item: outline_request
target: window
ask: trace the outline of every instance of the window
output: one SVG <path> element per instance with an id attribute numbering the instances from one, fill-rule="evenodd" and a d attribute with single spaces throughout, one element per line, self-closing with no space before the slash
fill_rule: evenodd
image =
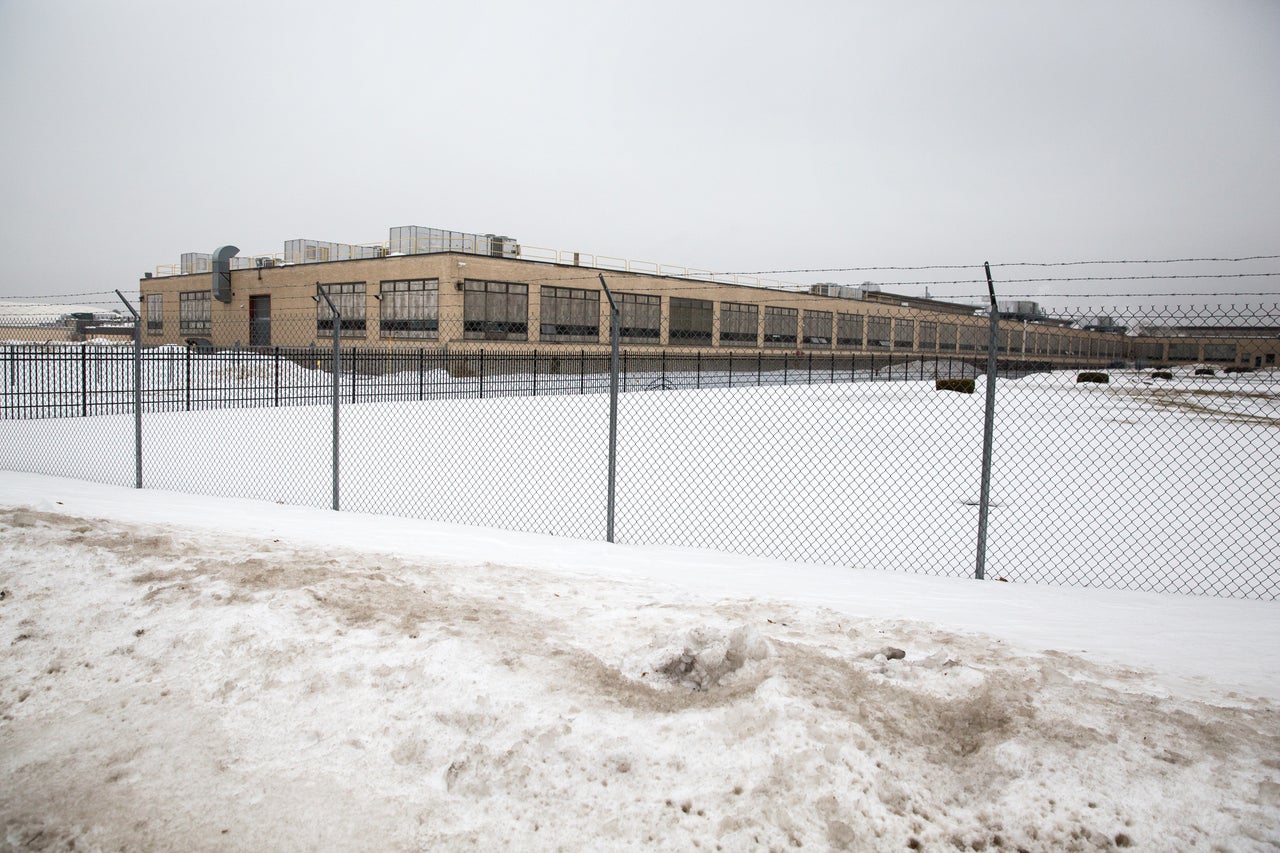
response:
<path id="1" fill-rule="evenodd" d="M 863 340 L 864 317 L 859 314 L 848 314 L 840 313 L 837 318 L 837 346 L 845 348 L 861 348 Z"/>
<path id="2" fill-rule="evenodd" d="M 540 288 L 540 338 L 545 341 L 584 342 L 600 342 L 600 291 L 544 286 Z"/>
<path id="3" fill-rule="evenodd" d="M 914 348 L 915 325 L 915 321 L 905 318 L 898 317 L 894 321 L 894 349 L 901 349 L 910 350 Z"/>
<path id="4" fill-rule="evenodd" d="M 620 341 L 631 343 L 660 343 L 661 303 L 661 297 L 624 293 L 615 294 L 620 314 Z"/>
<path id="5" fill-rule="evenodd" d="M 1199 359 L 1198 345 L 1194 343 L 1184 342 L 1170 342 L 1168 346 L 1168 359 L 1171 361 L 1195 361 Z"/>
<path id="6" fill-rule="evenodd" d="M 962 352 L 972 352 L 978 349 L 978 340 L 982 332 L 979 327 L 970 325 L 965 325 L 960 327 L 959 332 L 959 350 Z"/>
<path id="7" fill-rule="evenodd" d="M 948 323 L 943 323 L 938 325 L 938 350 L 945 352 L 955 352 L 957 344 L 957 325 Z"/>
<path id="8" fill-rule="evenodd" d="M 211 329 L 211 293 L 207 291 L 181 292 L 179 309 L 180 329 L 181 333 L 209 333 Z"/>
<path id="9" fill-rule="evenodd" d="M 764 342 L 766 346 L 795 346 L 797 342 L 798 322 L 798 309 L 794 309 L 766 306 L 764 320 Z"/>
<path id="10" fill-rule="evenodd" d="M 514 283 L 468 280 L 464 284 L 464 338 L 479 340 L 528 340 L 528 285 Z"/>
<path id="11" fill-rule="evenodd" d="M 803 317 L 803 341 L 806 345 L 830 347 L 832 340 L 832 329 L 833 317 L 832 312 L 805 310 Z"/>
<path id="12" fill-rule="evenodd" d="M 998 351 L 1008 353 L 1013 352 L 1013 335 L 1010 329 L 1000 329 L 998 335 Z"/>
<path id="13" fill-rule="evenodd" d="M 163 317 L 162 294 L 150 294 L 145 297 L 146 309 L 146 326 L 148 334 L 155 335 L 163 334 Z"/>
<path id="14" fill-rule="evenodd" d="M 887 317 L 878 317 L 874 316 L 867 319 L 867 348 L 890 348 L 891 319 Z"/>
<path id="15" fill-rule="evenodd" d="M 758 320 L 759 314 L 757 305 L 725 302 L 721 304 L 720 343 L 745 342 L 756 346 L 759 335 Z"/>
<path id="16" fill-rule="evenodd" d="M 1164 344 L 1160 342 L 1140 342 L 1135 344 L 1134 349 L 1134 353 L 1136 358 L 1146 359 L 1159 361 L 1164 359 Z"/>
<path id="17" fill-rule="evenodd" d="M 342 337 L 365 337 L 366 317 L 365 300 L 366 286 L 364 282 L 353 282 L 322 285 L 339 314 L 340 333 Z M 325 299 L 321 295 L 317 307 L 317 336 L 326 333 L 331 334 L 335 326 L 333 313 Z"/>
<path id="18" fill-rule="evenodd" d="M 919 349 L 924 352 L 935 351 L 937 344 L 937 336 L 938 324 L 930 321 L 920 321 L 919 326 Z"/>
<path id="19" fill-rule="evenodd" d="M 439 287 L 438 279 L 386 280 L 380 283 L 380 335 L 385 338 L 401 338 L 434 339 L 438 338 L 438 310 Z"/>
<path id="20" fill-rule="evenodd" d="M 670 317 L 669 338 L 670 344 L 693 343 L 708 343 L 712 342 L 713 306 L 712 301 L 678 298 L 672 297 L 670 301 Z"/>

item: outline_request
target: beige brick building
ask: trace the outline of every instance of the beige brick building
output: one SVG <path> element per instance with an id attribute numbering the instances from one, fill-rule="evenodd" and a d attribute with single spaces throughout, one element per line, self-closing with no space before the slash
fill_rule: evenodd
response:
<path id="1" fill-rule="evenodd" d="M 387 245 L 374 246 L 291 241 L 280 256 L 233 258 L 219 294 L 210 256 L 185 256 L 179 268 L 164 268 L 140 281 L 145 345 L 208 343 L 216 347 L 329 346 L 334 316 L 316 290 L 321 286 L 340 312 L 342 341 L 353 346 L 504 350 L 554 349 L 599 350 L 609 345 L 609 303 L 600 282 L 603 276 L 620 307 L 620 344 L 627 349 L 730 352 L 885 353 L 894 358 L 971 357 L 986 352 L 989 322 L 972 307 L 878 293 L 855 294 L 855 289 L 821 285 L 803 289 L 702 280 L 694 273 L 669 274 L 659 265 L 643 272 L 575 255 L 533 258 L 510 238 L 413 228 L 393 228 Z M 1138 339 L 1119 329 L 1085 330 L 1042 319 L 1002 320 L 998 354 L 1030 361 L 1104 364 L 1141 357 L 1152 363 L 1208 361 L 1229 364 L 1275 363 L 1276 341 L 1224 335 L 1210 339 L 1184 337 Z"/>

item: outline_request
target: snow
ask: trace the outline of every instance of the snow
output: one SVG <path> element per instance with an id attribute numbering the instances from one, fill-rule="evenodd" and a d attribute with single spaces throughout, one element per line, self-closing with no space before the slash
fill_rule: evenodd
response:
<path id="1" fill-rule="evenodd" d="M 677 544 L 837 565 L 965 576 L 973 571 L 981 468 L 984 382 L 976 394 L 937 392 L 931 380 L 691 389 L 627 393 L 619 398 L 616 539 L 633 544 Z M 1280 544 L 1280 486 L 1275 429 L 1280 420 L 1280 378 L 1272 371 L 1241 379 L 1195 377 L 1188 367 L 1173 382 L 1152 381 L 1146 372 L 1115 372 L 1109 386 L 1077 386 L 1070 371 L 1000 380 L 997 398 L 987 571 L 1019 583 L 1061 583 L 1274 598 Z M 435 400 L 402 399 L 420 386 L 395 375 L 359 381 L 355 403 L 341 411 L 341 506 L 346 509 L 598 539 L 605 537 L 608 398 L 600 393 L 476 398 L 478 379 L 451 379 L 442 372 L 429 376 Z M 143 416 L 144 480 L 146 486 L 325 507 L 331 501 L 329 406 L 158 412 Z M 0 421 L 0 467 L 125 484 L 133 482 L 132 396 L 119 381 L 117 415 Z M 272 398 L 264 377 L 283 367 L 293 393 L 328 393 L 317 371 L 247 355 L 202 362 L 195 401 Z M 181 406 L 181 391 L 160 381 L 166 370 L 180 382 L 181 363 L 150 364 L 147 404 Z M 529 377 L 505 377 L 486 393 L 527 394 Z M 540 382 L 576 386 L 577 377 L 543 377 Z"/>
<path id="2" fill-rule="evenodd" d="M 1280 844 L 1280 603 L 970 580 L 821 565 L 652 544 L 622 545 L 234 498 L 119 487 L 9 471 L 0 475 L 0 778 L 0 845 L 20 849 L 362 850 L 1017 849 L 1273 849 Z"/>

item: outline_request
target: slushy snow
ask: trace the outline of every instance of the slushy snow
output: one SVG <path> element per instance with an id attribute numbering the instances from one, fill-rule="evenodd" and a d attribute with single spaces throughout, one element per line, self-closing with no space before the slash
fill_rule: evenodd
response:
<path id="1" fill-rule="evenodd" d="M 1276 603 L 990 582 L 820 566 L 670 547 L 626 546 L 250 501 L 117 487 L 5 472 L 0 475 L 0 779 L 0 841 L 7 849 L 358 850 L 904 850 L 1274 849 L 1280 842 L 1280 626 Z"/>

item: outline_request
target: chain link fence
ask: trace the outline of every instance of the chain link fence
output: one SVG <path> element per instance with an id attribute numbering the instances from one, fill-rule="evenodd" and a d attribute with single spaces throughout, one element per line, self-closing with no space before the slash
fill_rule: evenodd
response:
<path id="1" fill-rule="evenodd" d="M 623 345 L 618 358 L 616 447 L 610 448 L 610 352 L 598 343 L 517 348 L 492 344 L 365 346 L 318 323 L 314 310 L 271 318 L 282 340 L 310 338 L 305 346 L 215 348 L 197 339 L 187 346 L 48 342 L 3 344 L 4 382 L 0 410 L 0 468 L 120 484 L 413 517 L 590 539 L 612 536 L 619 543 L 663 543 L 854 567 L 973 577 L 979 544 L 987 383 L 995 387 L 984 564 L 986 579 L 1275 599 L 1280 592 L 1280 375 L 1274 365 L 1280 310 L 1274 307 L 1108 313 L 1114 326 L 1127 329 L 1123 351 L 1080 355 L 1052 351 L 1051 328 L 1005 323 L 990 341 L 916 335 L 878 349 L 865 337 L 852 352 L 812 345 L 807 351 L 736 351 Z"/>

